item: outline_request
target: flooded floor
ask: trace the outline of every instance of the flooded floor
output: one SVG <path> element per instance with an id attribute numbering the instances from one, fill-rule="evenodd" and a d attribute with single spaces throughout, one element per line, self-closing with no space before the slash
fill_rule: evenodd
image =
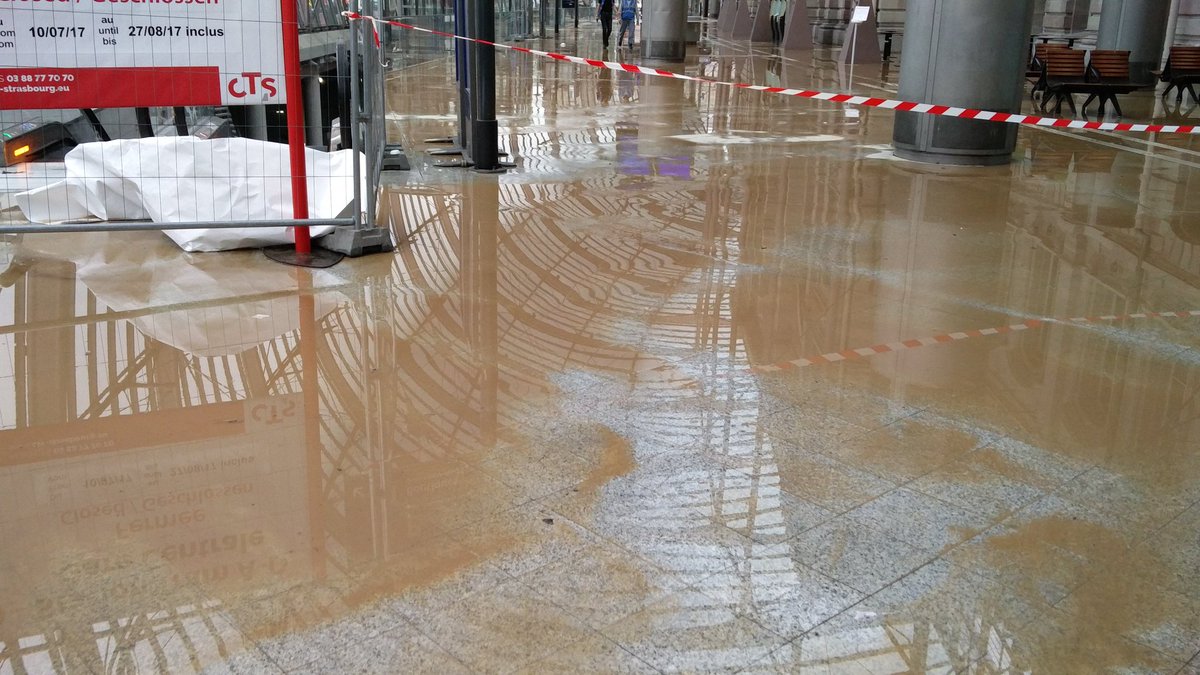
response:
<path id="1" fill-rule="evenodd" d="M 443 56 L 394 73 L 390 86 L 391 132 L 413 155 L 414 169 L 389 188 L 381 206 L 404 242 L 397 251 L 311 272 L 279 266 L 258 253 L 182 254 L 158 233 L 27 237 L 0 244 L 0 673 L 485 672 L 1200 673 L 1200 315 L 1200 207 L 1200 146 L 1195 139 L 1023 129 L 1014 163 L 1000 168 L 942 168 L 897 161 L 889 154 L 893 113 L 666 81 L 501 53 L 498 86 L 502 142 L 518 167 L 501 177 L 434 168 L 422 140 L 454 133 L 453 63 Z M 686 67 L 721 79 L 844 90 L 828 51 L 780 58 L 719 44 Z M 854 92 L 894 93 L 897 69 L 857 68 Z M 1151 93 L 1123 102 L 1129 116 L 1172 118 Z M 599 56 L 592 34 L 563 50 Z"/>

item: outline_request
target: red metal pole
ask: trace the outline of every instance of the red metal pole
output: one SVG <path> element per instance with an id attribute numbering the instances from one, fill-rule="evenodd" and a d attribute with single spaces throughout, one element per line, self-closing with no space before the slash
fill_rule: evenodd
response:
<path id="1" fill-rule="evenodd" d="M 286 104 L 292 187 L 293 217 L 297 219 L 309 218 L 306 170 L 306 150 L 302 84 L 300 70 L 300 51 L 297 0 L 282 0 L 283 55 L 284 59 Z M 294 227 L 295 249 L 298 254 L 311 254 L 311 237 L 309 227 Z"/>

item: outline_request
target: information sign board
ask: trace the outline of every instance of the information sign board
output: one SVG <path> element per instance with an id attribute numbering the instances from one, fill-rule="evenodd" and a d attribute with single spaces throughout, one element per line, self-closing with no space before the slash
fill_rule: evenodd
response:
<path id="1" fill-rule="evenodd" d="M 210 105 L 285 104 L 281 4 L 267 0 L 0 0 L 0 109 L 93 108 Z"/>

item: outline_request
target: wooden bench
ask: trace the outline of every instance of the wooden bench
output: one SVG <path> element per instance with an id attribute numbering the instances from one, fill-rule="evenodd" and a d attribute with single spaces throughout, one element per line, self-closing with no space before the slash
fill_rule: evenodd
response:
<path id="1" fill-rule="evenodd" d="M 1117 95 L 1132 92 L 1140 87 L 1130 79 L 1129 51 L 1092 50 L 1090 63 L 1085 63 L 1088 53 L 1081 50 L 1065 49 L 1053 49 L 1046 52 L 1040 81 L 1034 88 L 1043 91 L 1041 110 L 1046 111 L 1053 100 L 1055 115 L 1061 114 L 1062 103 L 1069 103 L 1072 115 L 1077 113 L 1073 97 L 1076 93 L 1089 95 L 1082 108 L 1084 114 L 1093 100 L 1100 99 L 1100 113 L 1103 114 L 1106 104 L 1111 102 L 1118 116 L 1123 114 L 1117 100 Z"/>
<path id="2" fill-rule="evenodd" d="M 1044 91 L 1045 87 L 1045 81 L 1043 73 L 1049 52 L 1055 50 L 1065 50 L 1070 48 L 1063 45 L 1057 44 L 1039 43 L 1034 46 L 1030 63 L 1026 76 L 1034 80 L 1033 86 L 1031 92 L 1031 99 L 1036 102 L 1038 93 Z"/>
<path id="3" fill-rule="evenodd" d="M 1039 73 L 1046 61 L 1047 55 L 1050 51 L 1059 50 L 1067 50 L 1071 48 L 1061 44 L 1043 43 L 1039 43 L 1034 46 L 1030 66 L 1031 68 Z"/>
<path id="4" fill-rule="evenodd" d="M 1068 48 L 1066 49 L 1051 49 L 1046 52 L 1039 83 L 1040 90 L 1043 92 L 1041 108 L 1045 113 L 1051 100 L 1055 103 L 1054 114 L 1060 114 L 1064 100 L 1069 104 L 1072 114 L 1077 114 L 1072 94 L 1084 92 L 1083 88 L 1087 83 L 1087 67 L 1085 62 L 1086 52 Z"/>
<path id="5" fill-rule="evenodd" d="M 1195 87 L 1200 80 L 1200 47 L 1175 46 L 1170 49 L 1167 63 L 1160 75 L 1160 80 L 1168 84 L 1162 95 L 1164 99 L 1173 89 L 1177 90 L 1177 103 L 1182 103 L 1185 88 L 1195 102 L 1200 103 Z"/>
<path id="6" fill-rule="evenodd" d="M 1106 102 L 1111 102 L 1118 117 L 1123 115 L 1116 96 L 1137 90 L 1139 86 L 1131 80 L 1130 65 L 1130 51 L 1120 50 L 1094 50 L 1090 53 L 1088 73 L 1088 97 L 1081 109 L 1085 114 L 1088 106 L 1093 100 L 1100 99 L 1099 113 L 1103 116 Z"/>

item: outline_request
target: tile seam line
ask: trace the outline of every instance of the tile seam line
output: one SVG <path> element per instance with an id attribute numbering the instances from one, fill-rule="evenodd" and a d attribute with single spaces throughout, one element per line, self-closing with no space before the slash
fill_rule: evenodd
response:
<path id="1" fill-rule="evenodd" d="M 925 561 L 913 569 L 898 577 L 874 592 L 865 594 L 862 598 L 810 628 L 769 653 L 764 659 L 779 650 L 807 637 L 838 617 L 847 613 L 900 582 L 941 559 L 939 556 Z M 861 593 L 857 588 L 853 590 Z"/>
<path id="2" fill-rule="evenodd" d="M 1080 326 L 1107 324 L 1133 320 L 1156 319 L 1177 319 L 1200 318 L 1200 310 L 1184 310 L 1182 311 L 1142 312 L 1120 315 L 1063 317 L 1055 318 L 1034 318 L 1008 325 L 962 331 L 953 331 L 925 337 L 899 340 L 888 343 L 833 352 L 749 367 L 750 372 L 761 375 L 791 371 L 818 365 L 865 359 L 879 354 L 896 353 L 931 346 L 950 344 L 970 339 L 1034 330 L 1049 325 Z M 861 354 L 859 350 L 871 353 Z"/>
<path id="3" fill-rule="evenodd" d="M 996 111 L 981 110 L 936 104 L 886 99 L 854 94 L 826 92 L 725 81 L 677 73 L 662 69 L 538 50 L 468 37 L 350 11 L 341 14 L 351 21 L 363 21 L 370 24 L 377 48 L 381 43 L 378 28 L 380 24 L 529 55 L 596 68 L 695 82 L 700 84 L 750 90 L 787 96 L 908 112 L 1026 126 L 1053 127 L 1063 129 L 1140 133 L 1156 133 L 1190 135 L 1200 134 L 1200 125 L 1169 125 L 1146 123 L 1121 123 L 1074 120 Z"/>

